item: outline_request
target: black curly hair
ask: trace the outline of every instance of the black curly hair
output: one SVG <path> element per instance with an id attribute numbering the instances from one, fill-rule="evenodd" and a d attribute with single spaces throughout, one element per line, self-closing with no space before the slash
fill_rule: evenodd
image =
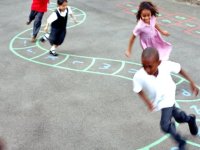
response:
<path id="1" fill-rule="evenodd" d="M 144 1 L 140 3 L 138 13 L 137 11 L 136 17 L 137 21 L 140 20 L 141 16 L 141 12 L 145 9 L 150 10 L 151 11 L 151 15 L 157 17 L 159 13 L 156 6 L 151 2 L 149 1 Z"/>

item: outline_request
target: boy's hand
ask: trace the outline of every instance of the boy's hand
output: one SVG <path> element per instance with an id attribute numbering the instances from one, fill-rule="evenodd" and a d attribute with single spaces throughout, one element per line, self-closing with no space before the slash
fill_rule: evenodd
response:
<path id="1" fill-rule="evenodd" d="M 152 111 L 154 110 L 154 107 L 152 103 L 149 103 L 148 106 L 149 110 Z"/>
<path id="2" fill-rule="evenodd" d="M 199 90 L 194 83 L 192 83 L 190 84 L 191 88 L 191 89 L 194 95 L 197 96 L 199 92 Z"/>

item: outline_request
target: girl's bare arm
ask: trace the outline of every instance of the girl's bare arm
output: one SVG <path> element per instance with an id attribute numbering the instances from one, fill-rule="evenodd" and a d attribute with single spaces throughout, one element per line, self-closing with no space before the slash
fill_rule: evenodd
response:
<path id="1" fill-rule="evenodd" d="M 170 34 L 166 31 L 161 29 L 157 23 L 156 23 L 155 27 L 161 34 L 165 36 L 169 36 Z"/>
<path id="2" fill-rule="evenodd" d="M 126 56 L 129 57 L 130 57 L 132 49 L 132 47 L 134 43 L 136 37 L 134 37 L 136 36 L 132 34 L 129 41 L 128 48 L 125 53 Z"/>

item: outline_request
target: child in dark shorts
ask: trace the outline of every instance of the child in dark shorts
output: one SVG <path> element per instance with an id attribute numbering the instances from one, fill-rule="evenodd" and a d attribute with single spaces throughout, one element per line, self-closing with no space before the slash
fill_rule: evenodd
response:
<path id="1" fill-rule="evenodd" d="M 39 41 L 44 42 L 47 38 L 52 46 L 49 53 L 54 56 L 56 56 L 58 55 L 55 50 L 56 50 L 57 47 L 62 44 L 65 38 L 67 30 L 66 31 L 68 19 L 68 14 L 71 16 L 75 23 L 77 22 L 75 17 L 71 9 L 68 5 L 68 4 L 67 0 L 57 0 L 57 4 L 58 6 L 55 12 L 52 13 L 47 20 L 47 23 L 44 29 L 46 33 L 47 31 L 48 33 L 48 29 L 49 25 L 51 25 L 50 34 L 45 34 Z"/>

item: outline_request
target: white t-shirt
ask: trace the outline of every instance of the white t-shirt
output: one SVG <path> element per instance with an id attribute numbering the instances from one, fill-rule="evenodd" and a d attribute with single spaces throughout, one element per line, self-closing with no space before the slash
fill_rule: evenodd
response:
<path id="1" fill-rule="evenodd" d="M 54 12 L 48 17 L 47 22 L 49 24 L 50 24 L 56 20 L 57 20 L 57 16 L 56 12 Z M 67 8 L 64 12 L 60 12 L 58 8 L 57 9 L 59 13 L 62 17 L 65 17 L 67 13 Z M 73 13 L 70 6 L 66 7 L 68 8 L 68 13 L 69 15 L 73 14 Z"/>
<path id="2" fill-rule="evenodd" d="M 160 65 L 158 67 L 158 73 L 157 77 L 156 77 L 152 75 L 148 75 L 144 69 L 145 68 L 142 68 L 136 72 L 136 73 L 133 78 L 133 91 L 137 93 L 138 93 L 143 90 L 148 97 L 152 102 L 156 111 L 160 110 L 160 109 L 168 107 L 172 107 L 175 103 L 175 99 L 176 85 L 174 81 L 172 80 L 171 73 L 179 73 L 181 69 L 181 67 L 179 63 L 177 63 L 170 61 L 162 61 Z"/>

